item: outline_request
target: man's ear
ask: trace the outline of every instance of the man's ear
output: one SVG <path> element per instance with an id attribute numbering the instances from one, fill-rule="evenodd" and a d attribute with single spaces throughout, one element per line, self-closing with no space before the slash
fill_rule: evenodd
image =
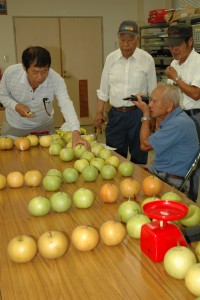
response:
<path id="1" fill-rule="evenodd" d="M 171 100 L 169 100 L 168 105 L 167 112 L 170 113 L 174 110 L 175 106 L 174 107 L 174 102 Z"/>
<path id="2" fill-rule="evenodd" d="M 22 64 L 23 68 L 25 72 L 27 71 L 23 63 Z"/>
<path id="3" fill-rule="evenodd" d="M 194 38 L 192 37 L 191 36 L 188 42 L 190 47 L 193 46 L 194 42 Z"/>
<path id="4" fill-rule="evenodd" d="M 137 35 L 136 39 L 137 37 L 137 44 L 139 44 L 140 40 L 140 35 Z"/>

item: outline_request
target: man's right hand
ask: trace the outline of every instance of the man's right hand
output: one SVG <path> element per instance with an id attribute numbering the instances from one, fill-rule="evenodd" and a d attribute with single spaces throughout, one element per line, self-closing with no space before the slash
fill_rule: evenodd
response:
<path id="1" fill-rule="evenodd" d="M 32 118 L 36 117 L 35 116 L 34 113 L 30 111 L 29 107 L 23 104 L 17 104 L 15 107 L 16 112 L 18 112 L 21 117 Z"/>
<path id="2" fill-rule="evenodd" d="M 102 125 L 105 121 L 103 114 L 104 113 L 97 113 L 94 121 L 94 128 L 97 129 L 97 128 L 102 129 Z"/>
<path id="3" fill-rule="evenodd" d="M 174 81 L 175 78 L 178 77 L 178 73 L 177 72 L 172 66 L 168 66 L 165 71 L 166 76 L 170 79 Z"/>

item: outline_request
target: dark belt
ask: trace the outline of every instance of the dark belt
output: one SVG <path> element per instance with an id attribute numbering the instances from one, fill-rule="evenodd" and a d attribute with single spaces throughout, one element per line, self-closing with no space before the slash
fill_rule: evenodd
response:
<path id="1" fill-rule="evenodd" d="M 166 179 L 178 179 L 183 180 L 184 178 L 184 177 L 176 175 L 168 174 L 166 174 Z"/>
<path id="2" fill-rule="evenodd" d="M 112 105 L 112 109 L 113 108 L 117 111 L 120 112 L 128 112 L 136 109 L 137 108 L 134 104 L 134 106 L 126 107 L 127 106 L 121 107 L 114 107 Z"/>
<path id="3" fill-rule="evenodd" d="M 200 109 L 193 109 L 189 110 L 184 110 L 187 115 L 190 116 L 195 115 L 199 113 L 200 113 Z"/>

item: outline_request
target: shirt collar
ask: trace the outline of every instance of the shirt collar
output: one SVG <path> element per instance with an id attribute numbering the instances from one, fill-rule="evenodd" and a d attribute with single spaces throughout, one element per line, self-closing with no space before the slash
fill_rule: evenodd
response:
<path id="1" fill-rule="evenodd" d="M 30 84 L 28 83 L 27 74 L 25 70 L 24 69 L 23 72 L 21 79 L 21 82 L 25 84 Z"/>
<path id="2" fill-rule="evenodd" d="M 193 48 L 189 55 L 184 63 L 189 63 L 192 58 L 192 57 L 195 52 L 194 48 Z"/>
<path id="3" fill-rule="evenodd" d="M 134 59 L 132 58 L 137 59 L 138 57 L 138 49 L 137 47 L 131 57 L 128 58 L 130 59 Z M 123 55 L 122 54 L 121 50 L 119 48 L 118 59 L 123 59 L 124 58 L 125 59 Z"/>
<path id="4" fill-rule="evenodd" d="M 193 48 L 186 60 L 185 59 L 184 63 L 181 64 L 181 66 L 185 64 L 188 64 L 192 58 L 194 53 L 195 53 L 195 52 L 194 48 Z M 179 60 L 176 60 L 176 61 L 179 66 Z"/>
<path id="5" fill-rule="evenodd" d="M 29 84 L 26 71 L 24 69 L 21 79 L 21 83 L 26 84 L 30 86 L 30 84 Z M 44 82 L 39 86 L 47 86 L 48 78 L 49 75 L 48 75 Z"/>
<path id="6" fill-rule="evenodd" d="M 161 127 L 166 124 L 169 120 L 183 112 L 183 108 L 182 110 L 181 106 L 179 106 L 175 108 L 163 121 L 160 125 L 160 127 Z"/>

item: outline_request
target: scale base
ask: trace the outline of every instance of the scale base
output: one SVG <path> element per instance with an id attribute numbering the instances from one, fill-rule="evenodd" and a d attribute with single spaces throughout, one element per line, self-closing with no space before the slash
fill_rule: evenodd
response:
<path id="1" fill-rule="evenodd" d="M 142 226 L 140 243 L 141 249 L 141 251 L 145 253 L 149 258 L 155 262 L 162 262 L 164 258 L 165 253 L 171 248 L 179 245 L 182 246 L 186 246 L 187 248 L 187 243 L 179 228 L 175 225 L 173 224 L 169 224 L 165 223 L 161 228 L 160 223 L 160 221 L 156 221 L 149 223 Z"/>

